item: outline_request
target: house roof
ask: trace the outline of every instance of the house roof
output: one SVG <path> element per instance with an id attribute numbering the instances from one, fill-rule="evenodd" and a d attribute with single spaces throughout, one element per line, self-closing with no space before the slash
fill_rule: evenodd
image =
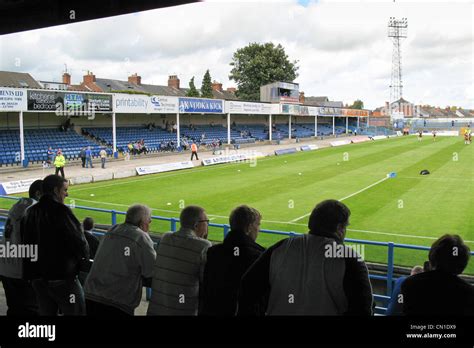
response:
<path id="1" fill-rule="evenodd" d="M 95 84 L 101 88 L 104 92 L 115 91 L 131 91 L 140 92 L 158 95 L 169 96 L 184 97 L 189 89 L 187 88 L 183 88 L 177 89 L 172 87 L 160 85 L 142 84 L 138 85 L 127 81 L 116 80 L 110 79 L 96 78 Z M 234 93 L 226 91 L 217 91 L 213 90 L 213 96 L 217 99 L 234 100 L 238 100 Z"/>
<path id="2" fill-rule="evenodd" d="M 318 96 L 316 97 L 312 96 L 306 97 L 305 95 L 304 100 L 304 104 L 307 105 L 313 106 L 328 107 L 344 107 L 344 105 L 342 101 L 330 101 L 328 97 L 326 96 Z"/>
<path id="3" fill-rule="evenodd" d="M 27 88 L 37 88 L 41 89 L 42 87 L 31 75 L 27 73 L 0 71 L 0 86 L 8 87 Z"/>

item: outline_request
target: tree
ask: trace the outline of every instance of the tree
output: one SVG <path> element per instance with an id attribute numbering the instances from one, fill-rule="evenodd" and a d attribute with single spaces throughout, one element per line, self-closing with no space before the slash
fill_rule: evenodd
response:
<path id="1" fill-rule="evenodd" d="M 189 84 L 189 89 L 186 94 L 187 97 L 200 97 L 199 91 L 196 88 L 194 82 L 194 76 L 193 76 L 190 81 Z"/>
<path id="2" fill-rule="evenodd" d="M 201 90 L 201 97 L 206 98 L 213 98 L 212 87 L 211 76 L 209 72 L 209 70 L 207 70 L 203 78 Z"/>
<path id="3" fill-rule="evenodd" d="M 266 43 L 262 44 L 252 43 L 247 46 L 239 49 L 233 54 L 232 62 L 229 64 L 233 67 L 229 76 L 229 79 L 236 81 L 238 87 L 236 94 L 240 99 L 249 100 L 260 101 L 260 86 L 277 81 L 291 82 L 295 80 L 298 75 L 297 72 L 298 68 L 296 65 L 299 61 L 290 62 L 283 47 L 279 44 L 276 46 L 272 43 Z"/>
<path id="4" fill-rule="evenodd" d="M 364 104 L 363 101 L 362 101 L 358 99 L 359 100 L 354 101 L 354 102 L 350 108 L 355 109 L 362 109 L 364 108 Z"/>

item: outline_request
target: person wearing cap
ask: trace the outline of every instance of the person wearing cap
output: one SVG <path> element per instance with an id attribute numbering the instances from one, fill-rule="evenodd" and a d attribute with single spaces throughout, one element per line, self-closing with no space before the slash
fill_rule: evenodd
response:
<path id="1" fill-rule="evenodd" d="M 66 162 L 64 155 L 63 155 L 61 150 L 59 149 L 55 158 L 54 163 L 56 169 L 55 170 L 55 175 L 58 175 L 59 172 L 61 172 L 61 176 L 64 178 L 65 178 L 64 169 Z"/>

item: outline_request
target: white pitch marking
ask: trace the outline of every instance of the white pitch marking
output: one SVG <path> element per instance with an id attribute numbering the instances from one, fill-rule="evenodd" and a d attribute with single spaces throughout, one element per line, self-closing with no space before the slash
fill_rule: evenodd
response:
<path id="1" fill-rule="evenodd" d="M 421 236 L 406 234 L 393 233 L 376 231 L 359 230 L 355 229 L 346 229 L 349 231 L 365 233 L 372 234 L 378 234 L 394 236 L 406 237 L 415 238 L 436 240 L 439 238 L 426 236 Z M 474 241 L 464 240 L 464 242 L 470 243 L 474 243 Z"/>
<path id="2" fill-rule="evenodd" d="M 393 236 L 407 237 L 425 239 L 435 240 L 439 238 L 424 236 L 419 236 L 415 235 L 394 233 L 377 231 L 373 231 L 352 229 L 346 229 L 349 231 L 371 234 L 377 234 Z M 268 220 L 262 220 L 262 222 L 281 224 L 287 225 L 288 224 L 300 226 L 308 226 L 305 224 L 280 221 Z M 76 200 L 95 203 L 127 207 L 129 207 L 129 205 L 113 203 L 93 201 L 80 199 L 74 199 Z M 152 210 L 179 214 L 181 211 L 174 211 L 154 208 L 150 208 Z M 226 219 L 229 217 L 211 214 L 207 215 L 213 217 L 208 220 L 214 220 L 217 218 L 222 218 Z M 464 240 L 464 242 L 469 243 L 474 243 L 474 241 Z"/>
<path id="3" fill-rule="evenodd" d="M 389 178 L 388 176 L 387 176 L 382 179 L 360 190 L 347 196 L 340 199 L 339 200 L 339 201 L 343 201 L 356 195 L 374 186 L 379 184 L 379 183 L 383 182 Z M 304 215 L 290 221 L 290 223 L 293 223 L 298 221 L 310 215 L 312 213 L 308 213 Z"/>
<path id="4" fill-rule="evenodd" d="M 131 204 L 127 205 L 128 204 L 122 204 L 105 202 L 88 200 L 81 199 L 75 198 L 70 198 L 68 199 L 79 201 L 102 204 L 115 206 L 126 207 L 128 208 Z M 152 208 L 150 207 L 151 210 L 170 213 L 179 214 L 181 213 L 181 211 L 165 210 L 166 209 Z M 208 214 L 208 216 L 212 216 L 216 218 L 223 218 L 228 219 L 228 217 L 224 216 Z"/>

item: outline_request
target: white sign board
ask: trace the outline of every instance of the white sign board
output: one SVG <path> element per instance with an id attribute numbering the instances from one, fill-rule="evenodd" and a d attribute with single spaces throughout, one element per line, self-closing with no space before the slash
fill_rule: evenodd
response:
<path id="1" fill-rule="evenodd" d="M 29 179 L 16 181 L 6 182 L 0 184 L 0 192 L 4 190 L 4 193 L 8 195 L 11 194 L 27 192 L 29 191 L 29 188 L 34 181 L 39 180 L 39 178 L 34 178 L 36 179 Z"/>
<path id="2" fill-rule="evenodd" d="M 249 102 L 229 101 L 225 101 L 225 113 L 236 114 L 261 114 L 268 115 L 272 113 L 272 104 L 260 103 Z"/>
<path id="3" fill-rule="evenodd" d="M 149 113 L 174 113 L 174 114 L 178 113 L 179 105 L 179 101 L 177 97 L 161 96 L 155 96 L 155 95 L 150 97 L 150 102 L 148 110 Z"/>
<path id="4" fill-rule="evenodd" d="M 177 170 L 193 168 L 194 166 L 192 161 L 185 161 L 183 162 L 178 162 L 161 164 L 148 166 L 138 167 L 136 167 L 136 172 L 137 170 L 138 175 L 142 175 L 158 173 Z"/>
<path id="5" fill-rule="evenodd" d="M 0 111 L 27 111 L 27 89 L 19 89 L 0 87 Z"/>
<path id="6" fill-rule="evenodd" d="M 143 113 L 145 114 L 149 112 L 148 109 L 150 102 L 150 97 L 146 95 L 122 94 L 113 94 L 113 111 L 117 113 Z"/>
<path id="7" fill-rule="evenodd" d="M 117 113 L 137 113 L 141 114 L 162 113 L 178 113 L 178 97 L 159 96 L 153 95 L 154 96 L 129 94 L 117 94 L 117 93 L 113 95 L 113 111 Z"/>
<path id="8" fill-rule="evenodd" d="M 253 152 L 255 153 L 237 154 L 229 155 L 214 157 L 202 160 L 202 164 L 205 166 L 219 164 L 235 162 L 240 162 L 240 161 L 244 162 L 247 161 L 254 160 L 257 158 L 265 156 L 263 154 L 258 152 Z"/>
<path id="9" fill-rule="evenodd" d="M 350 144 L 350 140 L 342 140 L 338 141 L 334 141 L 330 143 L 332 147 L 346 145 Z"/>
<path id="10" fill-rule="evenodd" d="M 440 131 L 435 133 L 437 134 L 435 135 L 442 136 L 459 136 L 459 131 Z"/>
<path id="11" fill-rule="evenodd" d="M 308 106 L 309 115 L 312 116 L 318 116 L 319 114 L 319 108 L 317 107 Z"/>

